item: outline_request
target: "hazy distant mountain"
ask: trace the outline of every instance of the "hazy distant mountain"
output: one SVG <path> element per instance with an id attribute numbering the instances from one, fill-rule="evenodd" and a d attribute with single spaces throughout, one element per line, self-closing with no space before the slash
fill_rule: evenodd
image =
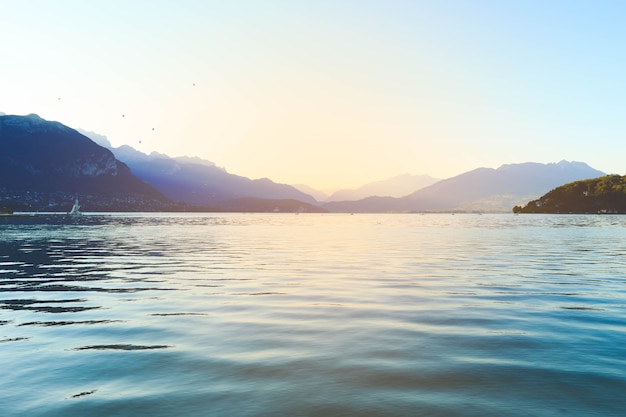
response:
<path id="1" fill-rule="evenodd" d="M 277 212 L 310 213 L 317 213 L 326 212 L 328 211 L 316 205 L 304 203 L 298 200 L 290 199 L 264 199 L 249 197 L 251 198 L 241 198 L 224 201 L 219 204 L 220 208 L 226 211 L 233 212 Z"/>
<path id="2" fill-rule="evenodd" d="M 150 184 L 167 196 L 175 200 L 197 205 L 208 205 L 222 207 L 225 201 L 243 198 L 255 198 L 279 200 L 297 200 L 310 204 L 318 203 L 313 197 L 300 191 L 289 185 L 275 183 L 267 178 L 252 180 L 248 178 L 228 173 L 225 169 L 217 167 L 214 163 L 199 158 L 181 157 L 174 158 L 154 152 L 148 155 L 126 145 L 114 148 L 105 137 L 89 132 L 84 132 L 93 139 L 108 147 L 118 159 L 125 162 L 131 169 L 133 174 Z"/>
<path id="3" fill-rule="evenodd" d="M 75 198 L 79 197 L 84 208 L 90 210 L 156 210 L 171 209 L 173 202 L 149 185 L 134 176 L 126 165 L 116 159 L 112 153 L 76 131 L 58 122 L 47 121 L 34 114 L 26 116 L 0 116 L 0 200 L 2 205 L 18 210 L 68 210 Z"/>
<path id="4" fill-rule="evenodd" d="M 319 190 L 317 190 L 307 185 L 303 184 L 294 184 L 293 187 L 304 193 L 309 195 L 319 202 L 326 201 L 326 200 L 329 196 L 327 193 Z"/>
<path id="5" fill-rule="evenodd" d="M 418 191 L 406 197 L 418 210 L 441 209 L 457 209 L 500 210 L 508 211 L 512 208 L 511 201 L 528 201 L 528 197 L 535 198 L 560 185 L 577 180 L 592 178 L 604 175 L 601 171 L 594 169 L 582 162 L 562 161 L 558 163 L 543 164 L 539 163 L 527 163 L 503 165 L 497 169 L 480 168 L 443 181 Z M 490 202 L 490 205 L 483 202 Z"/>
<path id="6" fill-rule="evenodd" d="M 327 202 L 321 206 L 330 212 L 347 213 L 375 213 L 398 212 L 402 212 L 411 211 L 407 202 L 400 198 L 372 196 L 356 201 L 345 201 Z"/>
<path id="7" fill-rule="evenodd" d="M 336 191 L 324 201 L 336 201 L 357 200 L 372 196 L 378 196 L 401 197 L 433 184 L 440 180 L 427 175 L 416 175 L 404 174 L 387 179 L 366 184 L 356 189 L 347 189 Z"/>
<path id="8" fill-rule="evenodd" d="M 401 198 L 370 198 L 352 202 L 332 202 L 324 205 L 329 211 L 350 212 L 413 211 L 449 211 L 453 210 L 510 211 L 513 206 L 536 198 L 558 186 L 569 182 L 601 176 L 603 172 L 596 170 L 581 162 L 572 162 L 562 161 L 558 163 L 543 164 L 537 163 L 528 163 L 504 165 L 497 169 L 479 168 L 451 178 L 443 180 Z"/>

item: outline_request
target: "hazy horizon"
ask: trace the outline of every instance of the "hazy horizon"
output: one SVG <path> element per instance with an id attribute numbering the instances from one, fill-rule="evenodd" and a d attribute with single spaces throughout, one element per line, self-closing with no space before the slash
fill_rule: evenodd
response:
<path id="1" fill-rule="evenodd" d="M 451 176 L 443 178 L 437 178 L 427 173 L 401 173 L 388 177 L 376 179 L 366 183 L 357 184 L 343 187 L 337 186 L 330 188 L 319 189 L 304 183 L 284 182 L 277 181 L 267 176 L 255 177 L 249 178 L 255 180 L 266 178 L 276 182 L 290 185 L 305 193 L 324 194 L 324 198 L 321 200 L 337 201 L 337 198 L 332 198 L 334 193 L 345 191 L 356 191 L 377 184 L 390 182 L 401 177 L 428 177 L 434 180 L 433 183 L 467 173 L 476 169 L 497 169 L 507 165 L 514 165 L 516 164 L 503 163 L 495 167 L 475 167 Z M 236 172 L 232 172 L 226 167 L 222 167 L 207 159 L 193 155 L 169 155 L 157 150 L 153 150 L 149 152 L 143 151 L 129 144 L 122 144 L 118 146 L 113 145 L 106 135 L 101 135 L 96 132 L 92 132 L 81 128 L 75 128 L 68 126 L 102 146 L 113 149 L 117 149 L 122 146 L 126 146 L 148 157 L 155 155 L 164 156 L 174 159 L 187 160 L 201 160 L 234 175 L 241 175 Z M 548 162 L 543 164 L 558 164 L 562 162 L 575 163 L 587 163 L 584 161 L 573 161 L 562 160 Z M 403 196 L 417 190 L 418 189 L 412 189 L 403 194 L 393 195 L 397 197 Z M 26 115 L 8 115 L 4 112 L 0 112 L 0 116 L 28 116 Z M 534 161 L 525 161 L 518 164 L 531 163 L 541 163 Z M 423 188 L 426 186 L 421 186 L 418 188 Z M 33 115 L 40 117 L 38 114 Z M 363 196 L 369 196 L 369 194 Z"/>
<path id="2" fill-rule="evenodd" d="M 506 163 L 580 161 L 608 173 L 625 173 L 621 155 L 626 151 L 624 105 L 626 59 L 618 52 L 626 39 L 626 31 L 621 22 L 626 4 L 608 1 L 590 3 L 563 1 L 498 2 L 485 0 L 428 2 L 318 1 L 182 1 L 175 4 L 113 1 L 99 4 L 64 1 L 3 2 L 0 30 L 3 40 L 3 76 L 0 80 L 0 111 L 10 114 L 38 114 L 43 118 L 106 136 L 115 147 L 127 144 L 147 154 L 154 151 L 172 156 L 198 156 L 246 178 L 267 177 L 279 183 L 304 184 L 319 190 L 350 188 L 406 173 L 448 178 L 479 167 L 496 168 Z"/>

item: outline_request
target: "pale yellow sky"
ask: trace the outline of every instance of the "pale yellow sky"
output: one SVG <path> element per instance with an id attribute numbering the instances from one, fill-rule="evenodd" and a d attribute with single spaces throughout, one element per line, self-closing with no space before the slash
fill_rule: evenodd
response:
<path id="1" fill-rule="evenodd" d="M 293 184 L 302 183 L 321 189 L 356 186 L 404 173 L 449 177 L 481 166 L 496 167 L 504 163 L 580 160 L 607 172 L 623 173 L 625 145 L 625 58 L 617 52 L 626 42 L 626 31 L 620 21 L 626 6 L 613 2 L 526 1 L 520 2 L 443 0 L 439 1 L 199 1 L 161 2 L 139 1 L 80 2 L 67 0 L 19 2 L 1 0 L 0 31 L 3 41 L 0 111 L 9 114 L 37 113 L 44 118 L 105 135 L 116 146 L 128 144 L 142 151 L 203 157 L 235 174 Z"/>

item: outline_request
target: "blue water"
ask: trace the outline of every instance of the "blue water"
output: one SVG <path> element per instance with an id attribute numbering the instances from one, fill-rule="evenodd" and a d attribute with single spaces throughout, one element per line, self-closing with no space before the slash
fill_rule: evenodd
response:
<path id="1" fill-rule="evenodd" d="M 36 219 L 0 219 L 0 414 L 4 416 L 586 416 L 626 416 L 626 216 L 608 216 L 404 214 L 400 215 L 288 214 L 134 215 Z"/>

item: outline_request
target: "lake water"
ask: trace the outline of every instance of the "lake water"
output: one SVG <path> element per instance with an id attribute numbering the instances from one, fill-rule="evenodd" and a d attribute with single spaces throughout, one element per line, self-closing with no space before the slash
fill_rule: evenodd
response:
<path id="1" fill-rule="evenodd" d="M 142 215 L 134 214 L 40 219 L 0 219 L 0 414 L 4 416 L 572 416 L 626 416 L 626 216 L 418 214 L 392 215 L 302 214 L 192 214 Z"/>

